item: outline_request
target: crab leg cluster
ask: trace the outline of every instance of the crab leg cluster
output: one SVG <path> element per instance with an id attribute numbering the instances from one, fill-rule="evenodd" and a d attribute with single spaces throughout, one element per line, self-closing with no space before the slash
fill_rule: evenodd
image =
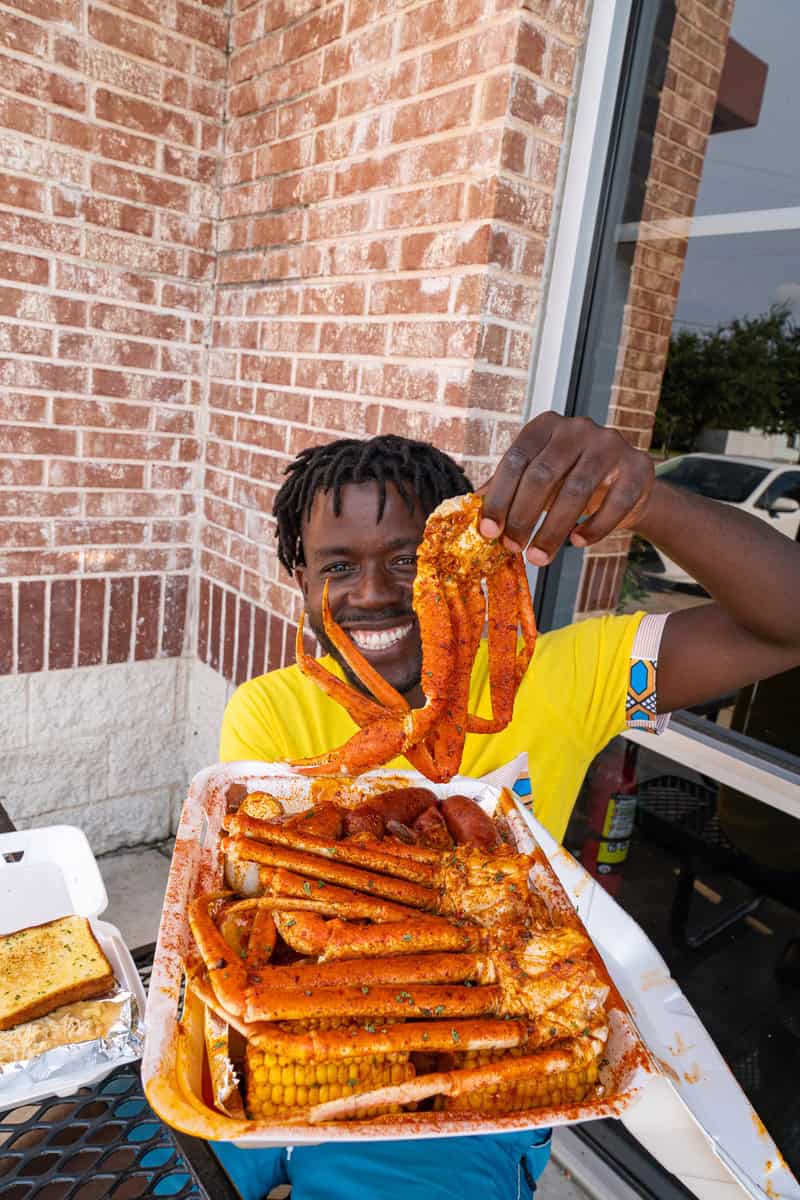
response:
<path id="1" fill-rule="evenodd" d="M 523 557 L 479 535 L 481 498 L 475 494 L 446 499 L 429 517 L 418 553 L 413 599 L 422 645 L 421 685 L 426 704 L 416 710 L 376 671 L 330 614 L 327 582 L 323 594 L 323 624 L 328 638 L 370 696 L 338 678 L 304 651 L 302 617 L 298 628 L 296 655 L 301 670 L 346 709 L 360 730 L 332 753 L 291 763 L 301 774 L 359 774 L 403 754 L 423 774 L 435 781 L 449 781 L 459 770 L 466 732 L 490 733 L 504 729 L 512 717 L 515 694 L 535 648 L 536 628 Z M 486 623 L 488 627 L 489 674 L 492 715 L 484 718 L 468 712 L 471 670 Z"/>
<path id="2" fill-rule="evenodd" d="M 542 900 L 529 890 L 530 859 L 503 845 L 454 844 L 442 851 L 382 834 L 373 820 L 362 834 L 347 831 L 359 821 L 343 810 L 335 821 L 323 805 L 306 820 L 293 818 L 259 819 L 242 812 L 229 816 L 223 845 L 231 877 L 241 865 L 257 864 L 257 893 L 241 899 L 233 890 L 197 896 L 188 915 L 198 954 L 187 965 L 188 983 L 206 1007 L 206 1044 L 215 1102 L 222 1112 L 235 1113 L 243 1103 L 250 1118 L 325 1121 L 403 1112 L 423 1102 L 450 1112 L 487 1106 L 510 1112 L 563 1098 L 577 1103 L 594 1087 L 607 1034 L 604 1005 L 608 989 L 599 971 L 596 956 L 578 923 L 561 912 L 555 924 Z M 246 1037 L 244 1101 L 235 1086 L 225 1029 Z M 486 841 L 485 817 L 464 812 L 463 804 L 449 825 Z M 383 811 L 414 812 L 421 801 L 388 797 Z"/>

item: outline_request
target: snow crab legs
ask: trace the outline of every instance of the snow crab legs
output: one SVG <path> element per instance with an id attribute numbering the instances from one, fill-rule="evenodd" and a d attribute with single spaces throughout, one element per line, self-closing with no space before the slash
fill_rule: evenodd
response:
<path id="1" fill-rule="evenodd" d="M 535 650 L 536 628 L 523 558 L 505 549 L 499 541 L 487 541 L 478 531 L 482 501 L 475 493 L 447 499 L 429 515 L 418 554 L 413 600 L 422 642 L 421 686 L 426 700 L 421 708 L 411 709 L 403 696 L 381 677 L 334 619 L 330 610 L 327 583 L 323 595 L 323 624 L 331 643 L 371 695 L 366 694 L 330 673 L 304 650 L 302 617 L 297 634 L 297 661 L 301 670 L 346 709 L 361 729 L 336 751 L 290 764 L 302 774 L 360 774 L 403 754 L 422 773 L 434 781 L 448 781 L 459 770 L 466 732 L 488 733 L 501 731 L 511 720 L 516 692 Z M 488 626 L 489 675 L 492 716 L 487 718 L 468 713 L 471 670 L 486 622 Z"/>
<path id="2" fill-rule="evenodd" d="M 409 1111 L 422 1102 L 451 1111 L 494 1105 L 495 1112 L 583 1099 L 597 1082 L 599 1058 L 608 1034 L 604 1004 L 609 990 L 589 941 L 573 914 L 551 914 L 529 886 L 530 857 L 501 844 L 485 849 L 470 843 L 418 859 L 394 851 L 416 849 L 391 837 L 365 844 L 362 833 L 335 838 L 313 829 L 345 828 L 345 817 L 337 824 L 322 810 L 318 821 L 264 820 L 241 813 L 229 815 L 223 847 L 230 863 L 259 862 L 258 894 L 242 898 L 232 891 L 200 895 L 190 905 L 189 920 L 197 951 L 186 964 L 189 987 L 204 1004 L 215 1040 L 207 1043 L 212 1078 L 220 1080 L 218 1106 L 230 1105 L 230 1066 L 221 1032 L 232 1028 L 247 1039 L 245 1101 L 249 1117 L 318 1121 L 360 1118 Z M 460 828 L 482 831 L 462 814 Z"/>

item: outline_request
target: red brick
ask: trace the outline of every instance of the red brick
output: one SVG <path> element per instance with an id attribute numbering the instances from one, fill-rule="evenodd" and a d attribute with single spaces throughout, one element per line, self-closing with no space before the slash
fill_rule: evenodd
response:
<path id="1" fill-rule="evenodd" d="M 151 237 L 155 229 L 155 215 L 152 211 L 105 197 L 86 197 L 81 208 L 81 215 L 87 224 L 108 228 L 145 237 Z"/>
<path id="2" fill-rule="evenodd" d="M 11 674 L 14 668 L 14 643 L 13 638 L 14 630 L 13 592 L 11 583 L 0 583 L 0 675 Z"/>
<path id="3" fill-rule="evenodd" d="M 107 663 L 127 662 L 130 656 L 131 640 L 133 624 L 133 608 L 134 580 L 129 577 L 114 577 L 109 582 L 109 613 Z"/>
<path id="4" fill-rule="evenodd" d="M 76 292 L 83 295 L 90 295 L 94 298 L 102 297 L 136 302 L 142 304 L 154 304 L 156 297 L 156 287 L 154 281 L 144 276 L 127 271 L 107 268 L 93 264 L 89 267 L 71 263 L 56 262 L 56 287 L 61 290 Z"/>
<path id="5" fill-rule="evenodd" d="M 237 616 L 236 621 L 238 635 L 234 682 L 239 685 L 249 678 L 250 642 L 251 644 L 252 606 L 240 596 L 238 600 Z"/>
<path id="6" fill-rule="evenodd" d="M 40 284 L 47 284 L 49 277 L 49 263 L 47 259 L 20 253 L 14 251 L 2 250 L 0 254 L 0 277 L 11 279 L 21 282 Z"/>
<path id="7" fill-rule="evenodd" d="M 434 401 L 437 393 L 438 376 L 435 371 L 404 364 L 385 363 L 380 365 L 365 367 L 362 370 L 360 390 L 363 394 L 413 401 Z"/>
<path id="8" fill-rule="evenodd" d="M 79 622 L 78 667 L 100 664 L 103 660 L 104 613 L 106 581 L 102 579 L 85 579 L 80 580 L 80 609 Z"/>
<path id="9" fill-rule="evenodd" d="M 46 70 L 12 57 L 0 56 L 0 76 L 7 91 L 17 92 L 36 100 L 82 112 L 86 107 L 86 89 L 84 84 L 57 73 Z"/>
<path id="10" fill-rule="evenodd" d="M 98 120 L 108 121 L 110 125 L 124 125 L 141 133 L 150 133 L 153 137 L 162 138 L 168 142 L 183 142 L 187 145 L 194 145 L 194 121 L 184 114 L 127 94 L 123 95 L 105 88 L 98 88 L 95 95 L 95 114 Z"/>
<path id="11" fill-rule="evenodd" d="M 135 544 L 143 542 L 146 528 L 140 523 L 128 521 L 97 521 L 82 520 L 78 521 L 61 521 L 56 525 L 55 538 L 58 545 L 77 545 L 100 546 L 122 544 Z"/>
<path id="12" fill-rule="evenodd" d="M 216 670 L 220 668 L 222 645 L 221 647 L 223 612 L 223 589 L 215 582 L 211 587 L 211 604 L 210 637 L 208 660 L 209 665 Z"/>
<path id="13" fill-rule="evenodd" d="M 42 581 L 33 581 L 21 580 L 18 587 L 17 656 L 18 669 L 20 673 L 38 672 L 44 668 L 45 605 L 45 592 L 46 584 Z"/>
<path id="14" fill-rule="evenodd" d="M 287 384 L 291 381 L 292 363 L 289 358 L 274 357 L 262 355 L 254 355 L 242 354 L 240 360 L 240 370 L 242 379 L 248 381 L 278 384 Z"/>
<path id="15" fill-rule="evenodd" d="M 178 0 L 175 27 L 177 31 L 191 39 L 198 41 L 204 46 L 224 51 L 227 38 L 227 22 L 223 13 L 205 12 L 195 4 L 184 3 Z"/>
<path id="16" fill-rule="evenodd" d="M 209 581 L 205 576 L 201 576 L 199 583 L 198 600 L 197 645 L 198 658 L 205 663 L 209 662 L 208 650 L 210 619 L 210 588 Z"/>
<path id="17" fill-rule="evenodd" d="M 0 124 L 3 128 L 31 135 L 42 139 L 46 136 L 47 124 L 46 110 L 11 96 L 0 96 Z"/>
<path id="18" fill-rule="evenodd" d="M 391 56 L 393 29 L 389 22 L 369 27 L 361 34 L 346 41 L 341 41 L 329 47 L 325 55 L 323 69 L 323 82 L 327 83 L 340 78 L 355 71 L 362 71 L 365 67 L 387 61 Z"/>
<path id="19" fill-rule="evenodd" d="M 393 355 L 420 358 L 471 358 L 476 353 L 479 325 L 473 321 L 454 320 L 440 321 L 412 320 L 407 322 L 399 321 L 393 322 L 391 349 Z"/>
<path id="20" fill-rule="evenodd" d="M 53 552 L 37 550 L 17 550 L 0 553 L 0 574 L 9 577 L 63 575 L 71 575 L 76 572 L 78 565 L 78 555 L 74 552 Z"/>
<path id="21" fill-rule="evenodd" d="M 387 327 L 381 324 L 348 322 L 339 324 L 331 322 L 322 325 L 320 335 L 320 349 L 323 353 L 338 354 L 381 355 L 386 349 Z"/>
<path id="22" fill-rule="evenodd" d="M 77 601 L 75 580 L 54 580 L 51 585 L 50 594 L 49 670 L 70 668 L 74 667 L 75 651 L 75 626 Z"/>
<path id="23" fill-rule="evenodd" d="M 174 208 L 185 210 L 188 206 L 188 193 L 185 187 L 174 182 L 104 163 L 95 164 L 92 173 L 92 187 L 113 196 L 121 196 L 159 207 Z"/>
<path id="24" fill-rule="evenodd" d="M 12 425 L 0 426 L 0 452 L 19 454 L 58 455 L 73 455 L 76 451 L 77 442 L 74 432 L 61 429 L 53 429 Z"/>
<path id="25" fill-rule="evenodd" d="M 257 677 L 271 669 L 267 661 L 267 637 L 268 617 L 266 612 L 257 606 L 254 610 L 252 641 L 253 640 L 250 676 Z"/>
<path id="26" fill-rule="evenodd" d="M 43 357 L 49 357 L 52 349 L 52 333 L 48 330 L 39 329 L 28 325 L 6 326 L 3 331 L 4 348 L 9 354 L 26 355 L 37 355 Z"/>
<path id="27" fill-rule="evenodd" d="M 136 661 L 150 660 L 157 657 L 160 627 L 161 579 L 159 575 L 141 575 L 138 581 L 136 608 L 134 657 Z"/>
<path id="28" fill-rule="evenodd" d="M 410 312 L 431 313 L 442 313 L 448 310 L 451 282 L 450 276 L 433 276 L 425 280 L 401 279 L 373 283 L 370 295 L 370 312 L 378 315 L 405 314 Z"/>
<path id="29" fill-rule="evenodd" d="M 27 491 L 17 489 L 0 492 L 0 517 L 16 517 L 20 518 L 41 517 L 60 517 L 79 516 L 81 509 L 81 500 L 79 492 L 64 492 L 51 489 Z"/>
<path id="30" fill-rule="evenodd" d="M 24 177 L 4 173 L 0 172 L 0 203 L 15 208 L 23 208 L 42 211 L 44 207 L 45 190 L 42 185 Z"/>
<path id="31" fill-rule="evenodd" d="M 189 581 L 188 575 L 169 575 L 165 581 L 164 616 L 161 643 L 161 656 L 181 657 L 183 648 Z"/>
<path id="32" fill-rule="evenodd" d="M 336 113 L 336 88 L 320 90 L 296 102 L 282 105 L 277 109 L 277 136 L 284 138 L 311 129 L 331 121 Z"/>
<path id="33" fill-rule="evenodd" d="M 44 471 L 45 465 L 43 461 L 0 457 L 0 485 L 18 487 L 30 486 L 34 487 L 44 483 Z"/>
<path id="34" fill-rule="evenodd" d="M 21 246 L 33 247 L 66 254 L 77 254 L 80 249 L 80 232 L 68 226 L 51 221 L 3 211 L 0 215 L 0 240 Z"/>
<path id="35" fill-rule="evenodd" d="M 144 468 L 140 465 L 125 463 L 96 463 L 90 462 L 56 461 L 49 464 L 49 482 L 51 486 L 66 487 L 139 489 L 144 488 Z"/>
<path id="36" fill-rule="evenodd" d="M 290 28 L 283 36 L 283 56 L 285 62 L 292 62 L 302 56 L 327 44 L 339 36 L 342 30 L 344 5 L 334 4 L 311 16 L 303 22 Z"/>
<path id="37" fill-rule="evenodd" d="M 518 16 L 514 14 L 502 24 L 482 29 L 476 33 L 455 41 L 450 41 L 420 56 L 418 91 L 422 92 L 447 85 L 457 80 L 462 80 L 472 75 L 483 75 L 491 69 L 512 59 L 518 34 L 519 23 Z"/>
<path id="38" fill-rule="evenodd" d="M 155 27 L 131 21 L 123 15 L 118 15 L 89 5 L 88 27 L 90 36 L 125 53 L 154 61 L 169 68 L 189 73 L 191 69 L 192 48 L 184 42 Z"/>
<path id="39" fill-rule="evenodd" d="M 474 89 L 472 84 L 400 107 L 394 112 L 391 128 L 391 141 L 399 142 L 425 136 L 461 125 L 468 125 L 470 122 Z"/>
<path id="40" fill-rule="evenodd" d="M 342 117 L 374 109 L 385 103 L 404 99 L 416 93 L 417 66 L 415 60 L 409 60 L 342 84 L 339 90 L 338 116 Z"/>
<path id="41" fill-rule="evenodd" d="M 270 616 L 269 624 L 268 667 L 269 672 L 283 666 L 284 627 L 286 622 L 274 612 Z"/>
<path id="42" fill-rule="evenodd" d="M 224 606 L 224 635 L 221 672 L 225 679 L 232 680 L 234 671 L 234 658 L 236 631 L 236 597 L 233 591 L 226 591 Z"/>
<path id="43" fill-rule="evenodd" d="M 416 227 L 454 222 L 459 216 L 463 186 L 459 183 L 449 183 L 444 185 L 395 193 L 386 197 L 383 224 L 388 227 L 412 226 Z"/>

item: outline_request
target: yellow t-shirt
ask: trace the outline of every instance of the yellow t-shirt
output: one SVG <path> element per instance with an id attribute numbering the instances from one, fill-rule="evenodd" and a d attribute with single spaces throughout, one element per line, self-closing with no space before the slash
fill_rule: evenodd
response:
<path id="1" fill-rule="evenodd" d="M 504 731 L 494 735 L 467 734 L 460 773 L 478 778 L 508 763 L 525 750 L 528 755 L 534 814 L 559 841 L 563 837 L 579 788 L 589 763 L 611 738 L 625 729 L 625 705 L 631 650 L 642 613 L 629 616 L 590 619 L 540 636 L 531 665 L 518 689 L 512 721 Z M 252 760 L 277 761 L 320 755 L 342 744 L 358 729 L 345 710 L 302 674 L 295 665 L 250 680 L 239 687 L 229 701 L 222 721 L 220 761 Z M 479 648 L 471 678 L 470 711 L 482 716 L 491 716 L 486 641 Z M 320 661 L 342 679 L 341 668 L 327 655 Z M 396 758 L 386 766 L 396 769 L 409 769 L 406 758 Z"/>

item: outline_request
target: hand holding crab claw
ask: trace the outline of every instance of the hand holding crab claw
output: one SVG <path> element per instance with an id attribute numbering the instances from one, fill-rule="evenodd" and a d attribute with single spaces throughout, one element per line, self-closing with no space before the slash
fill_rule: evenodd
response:
<path id="1" fill-rule="evenodd" d="M 482 487 L 483 507 L 479 529 L 484 538 L 501 538 L 506 550 L 517 553 L 523 552 L 531 564 L 541 566 L 548 564 L 566 541 L 579 548 L 597 542 L 617 528 L 632 528 L 646 507 L 654 482 L 653 464 L 648 454 L 636 449 L 616 430 L 600 427 L 588 418 L 566 418 L 549 411 L 528 422 L 504 455 L 490 480 Z"/>

